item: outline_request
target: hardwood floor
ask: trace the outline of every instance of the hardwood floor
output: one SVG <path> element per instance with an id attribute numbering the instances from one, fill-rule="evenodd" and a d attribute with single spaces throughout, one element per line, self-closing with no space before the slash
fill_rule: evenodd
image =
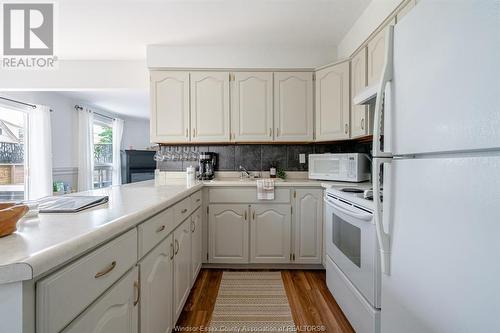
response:
<path id="1" fill-rule="evenodd" d="M 306 326 L 317 326 L 316 331 L 332 333 L 355 333 L 327 288 L 325 280 L 325 272 L 316 270 L 282 270 L 282 277 L 295 323 L 298 327 L 298 332 L 307 331 Z M 184 331 L 189 327 L 193 328 L 208 327 L 216 300 L 223 270 L 211 269 L 203 269 L 200 273 L 191 292 L 174 331 Z"/>

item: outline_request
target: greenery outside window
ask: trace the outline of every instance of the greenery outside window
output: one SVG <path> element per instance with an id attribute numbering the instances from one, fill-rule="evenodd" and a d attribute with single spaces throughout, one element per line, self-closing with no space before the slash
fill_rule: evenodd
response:
<path id="1" fill-rule="evenodd" d="M 111 186 L 112 182 L 113 164 L 113 140 L 112 123 L 109 121 L 95 117 L 93 128 L 94 158 L 94 163 L 93 184 L 94 188 L 102 188 Z"/>

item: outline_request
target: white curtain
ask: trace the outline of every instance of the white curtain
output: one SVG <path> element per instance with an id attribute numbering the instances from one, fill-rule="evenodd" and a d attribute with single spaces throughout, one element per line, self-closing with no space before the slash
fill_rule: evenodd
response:
<path id="1" fill-rule="evenodd" d="M 27 187 L 28 191 L 28 199 L 32 200 L 41 198 L 47 196 L 52 195 L 53 191 L 52 184 L 52 149 L 51 130 L 50 107 L 42 105 L 37 105 L 37 107 L 29 112 L 28 117 L 28 132 L 27 139 L 28 147 L 27 151 L 28 179 Z"/>
<path id="2" fill-rule="evenodd" d="M 93 131 L 93 114 L 89 109 L 84 109 L 78 112 L 78 161 L 78 191 L 84 191 L 93 189 L 93 180 L 94 158 Z"/>
<path id="3" fill-rule="evenodd" d="M 120 154 L 122 137 L 123 132 L 124 120 L 117 118 L 113 121 L 112 132 L 112 136 L 113 140 L 112 144 L 113 152 L 113 164 L 112 181 L 112 185 L 121 185 L 121 158 Z"/>

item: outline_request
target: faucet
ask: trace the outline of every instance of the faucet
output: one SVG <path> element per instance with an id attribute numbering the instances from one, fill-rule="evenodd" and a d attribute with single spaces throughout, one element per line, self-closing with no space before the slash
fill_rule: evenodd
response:
<path id="1" fill-rule="evenodd" d="M 240 176 L 241 180 L 246 174 L 246 178 L 251 178 L 251 176 L 249 172 L 242 166 L 240 164 L 239 169 L 241 171 Z"/>

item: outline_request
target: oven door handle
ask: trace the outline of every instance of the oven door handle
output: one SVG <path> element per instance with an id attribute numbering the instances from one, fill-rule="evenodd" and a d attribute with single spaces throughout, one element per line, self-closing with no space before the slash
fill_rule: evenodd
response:
<path id="1" fill-rule="evenodd" d="M 334 202 L 326 199 L 323 200 L 327 203 L 327 204 L 332 206 L 333 208 L 337 209 L 345 214 L 355 218 L 358 219 L 365 221 L 372 221 L 373 217 L 372 214 L 366 213 L 359 213 L 349 209 Z"/>

